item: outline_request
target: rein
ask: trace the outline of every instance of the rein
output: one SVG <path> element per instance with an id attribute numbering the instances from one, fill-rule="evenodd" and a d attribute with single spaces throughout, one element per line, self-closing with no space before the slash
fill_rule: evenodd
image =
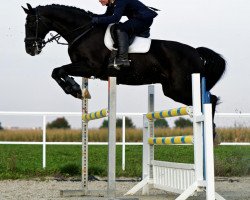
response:
<path id="1" fill-rule="evenodd" d="M 74 31 L 78 30 L 82 28 L 86 29 L 83 33 L 78 36 L 71 42 L 69 46 L 71 47 L 72 45 L 76 43 L 76 41 L 77 41 L 85 35 L 94 28 L 94 27 L 91 22 L 86 25 L 82 27 L 76 28 L 78 29 L 72 30 Z"/>
<path id="2" fill-rule="evenodd" d="M 38 49 L 36 50 L 40 51 L 49 43 L 54 41 L 58 42 L 56 43 L 62 45 L 67 45 L 71 46 L 82 37 L 88 33 L 88 32 L 94 28 L 94 27 L 90 21 L 88 24 L 76 28 L 71 31 L 70 31 L 65 35 L 69 35 L 74 33 L 79 30 L 83 29 L 84 32 L 75 38 L 70 44 L 66 43 L 59 42 L 59 41 L 62 36 L 59 34 L 54 35 L 51 33 L 50 32 L 51 38 L 48 38 L 47 41 L 39 37 L 38 36 L 39 21 L 40 22 L 45 26 L 48 27 L 44 21 L 42 20 L 42 16 L 40 16 L 38 11 L 36 8 L 36 33 L 35 37 L 26 37 L 24 41 L 24 42 L 33 41 L 34 41 L 34 46 Z M 40 47 L 39 45 L 40 43 Z"/>
<path id="3" fill-rule="evenodd" d="M 47 41 L 43 41 L 43 45 L 44 45 L 43 47 L 48 43 L 55 41 L 57 42 L 57 44 L 65 45 L 69 45 L 69 46 L 73 45 L 76 41 L 86 34 L 91 30 L 94 28 L 94 27 L 91 22 L 87 24 L 79 27 L 67 33 L 66 35 L 68 35 L 72 34 L 77 31 L 83 29 L 84 31 L 84 32 L 75 38 L 70 44 L 66 43 L 63 43 L 59 42 L 59 41 L 62 36 L 59 34 L 57 34 L 53 36 L 52 32 L 51 35 L 51 39 L 50 37 Z"/>

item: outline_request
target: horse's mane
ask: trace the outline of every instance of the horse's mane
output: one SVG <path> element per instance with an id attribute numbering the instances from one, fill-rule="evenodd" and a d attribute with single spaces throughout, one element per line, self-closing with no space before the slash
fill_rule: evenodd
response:
<path id="1" fill-rule="evenodd" d="M 41 7 L 45 8 L 56 9 L 60 11 L 66 11 L 73 12 L 78 15 L 88 16 L 88 18 L 91 14 L 91 12 L 89 11 L 87 11 L 83 9 L 72 6 L 61 5 L 57 4 L 50 4 L 52 5 L 38 6 L 37 8 Z"/>

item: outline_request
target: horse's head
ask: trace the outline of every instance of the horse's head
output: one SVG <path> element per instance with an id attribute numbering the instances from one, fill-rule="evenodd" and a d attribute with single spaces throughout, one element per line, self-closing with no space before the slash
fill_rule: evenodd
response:
<path id="1" fill-rule="evenodd" d="M 34 56 L 40 53 L 41 52 L 44 45 L 44 39 L 47 33 L 48 33 L 48 29 L 45 23 L 41 20 L 41 15 L 40 17 L 38 8 L 31 8 L 33 7 L 29 4 L 27 4 L 27 8 L 22 7 L 24 11 L 27 15 L 25 27 L 26 30 L 25 43 L 26 52 L 31 55 Z"/>

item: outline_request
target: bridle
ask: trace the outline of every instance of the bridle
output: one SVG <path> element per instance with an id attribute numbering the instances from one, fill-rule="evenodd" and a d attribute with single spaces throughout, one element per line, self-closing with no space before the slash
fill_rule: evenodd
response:
<path id="1" fill-rule="evenodd" d="M 38 11 L 36 8 L 36 13 L 35 18 L 36 18 L 35 20 L 36 32 L 34 37 L 26 37 L 24 40 L 25 43 L 32 43 L 32 44 L 36 49 L 37 51 L 41 51 L 44 46 L 46 45 L 45 40 L 39 37 L 38 35 L 39 23 L 41 22 L 41 18 L 38 13 Z M 33 28 L 33 26 L 30 26 L 30 28 Z M 43 23 L 44 25 L 46 24 L 44 23 Z M 27 23 L 26 25 L 28 25 Z"/>
<path id="2" fill-rule="evenodd" d="M 56 44 L 66 45 L 70 45 L 70 46 L 87 33 L 94 28 L 94 27 L 91 22 L 77 28 L 73 30 L 68 32 L 66 35 L 70 35 L 79 30 L 83 30 L 83 33 L 77 36 L 70 44 L 66 43 L 59 42 L 61 35 L 59 34 L 53 35 L 51 32 L 51 37 L 46 40 L 48 41 L 46 41 L 40 37 L 38 35 L 39 24 L 41 24 L 48 28 L 48 27 L 44 21 L 44 20 L 48 20 L 45 17 L 41 16 L 40 15 L 37 8 L 36 9 L 36 16 L 35 14 L 36 20 L 35 19 L 36 27 L 36 33 L 34 37 L 25 37 L 24 41 L 25 43 L 29 42 L 34 44 L 32 44 L 36 49 L 38 51 L 42 51 L 42 50 L 46 45 L 48 43 L 55 41 L 58 43 Z"/>

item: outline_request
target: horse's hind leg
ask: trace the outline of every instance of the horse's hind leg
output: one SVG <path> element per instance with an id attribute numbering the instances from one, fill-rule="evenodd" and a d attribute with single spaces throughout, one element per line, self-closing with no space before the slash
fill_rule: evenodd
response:
<path id="1" fill-rule="evenodd" d="M 216 96 L 211 94 L 210 101 L 211 99 L 212 109 L 212 114 L 213 128 L 213 136 L 214 140 L 216 136 L 216 131 L 215 130 L 216 126 L 214 122 L 214 118 L 216 109 L 216 107 L 218 103 L 219 98 Z"/>

